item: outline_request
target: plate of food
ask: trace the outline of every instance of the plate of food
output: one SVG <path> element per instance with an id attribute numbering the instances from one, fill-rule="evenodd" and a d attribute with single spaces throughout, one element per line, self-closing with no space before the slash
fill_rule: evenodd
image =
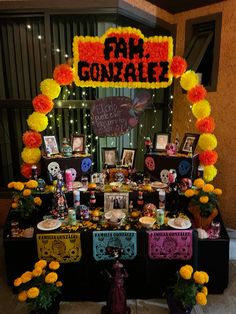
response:
<path id="1" fill-rule="evenodd" d="M 168 225 L 173 228 L 178 229 L 187 229 L 191 227 L 191 223 L 189 219 L 185 219 L 181 217 L 176 217 L 178 218 L 172 218 L 168 220 Z"/>
<path id="2" fill-rule="evenodd" d="M 162 189 L 167 187 L 167 184 L 164 183 L 159 181 L 155 181 L 151 183 L 151 187 L 155 189 Z"/>
<path id="3" fill-rule="evenodd" d="M 47 219 L 45 220 L 44 220 L 38 223 L 37 226 L 38 229 L 43 231 L 47 231 L 54 230 L 60 227 L 61 225 L 61 221 L 60 221 L 56 219 Z"/>

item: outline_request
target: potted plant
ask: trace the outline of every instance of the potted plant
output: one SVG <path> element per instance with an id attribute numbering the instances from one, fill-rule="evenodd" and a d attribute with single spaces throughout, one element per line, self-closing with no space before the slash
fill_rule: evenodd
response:
<path id="1" fill-rule="evenodd" d="M 203 179 L 199 178 L 195 180 L 192 188 L 185 191 L 185 196 L 190 198 L 189 207 L 188 206 L 189 211 L 193 214 L 196 228 L 200 227 L 207 230 L 209 227 L 212 220 L 217 216 L 218 212 L 218 198 L 222 193 L 222 189 L 216 188 L 211 184 L 206 184 Z"/>
<path id="2" fill-rule="evenodd" d="M 209 277 L 207 273 L 203 271 L 195 271 L 194 273 L 192 266 L 186 265 L 181 267 L 179 271 L 177 271 L 177 278 L 176 283 L 172 287 L 167 290 L 167 301 L 169 308 L 171 314 L 184 314 L 191 313 L 192 308 L 195 304 L 206 305 L 207 303 L 207 298 L 208 290 L 205 284 L 209 281 Z"/>
<path id="3" fill-rule="evenodd" d="M 58 280 L 58 274 L 55 272 L 60 266 L 59 262 L 55 261 L 51 261 L 49 264 L 44 260 L 40 260 L 35 263 L 33 271 L 27 271 L 19 277 L 14 280 L 14 285 L 18 290 L 18 300 L 21 302 L 27 302 L 32 314 L 55 314 L 59 312 L 59 294 L 61 293 L 60 288 L 62 286 L 62 282 Z"/>

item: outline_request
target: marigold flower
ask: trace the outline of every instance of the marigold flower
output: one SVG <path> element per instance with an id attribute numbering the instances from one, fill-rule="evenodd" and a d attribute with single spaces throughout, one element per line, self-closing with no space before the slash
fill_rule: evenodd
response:
<path id="1" fill-rule="evenodd" d="M 21 285 L 22 283 L 22 282 L 21 278 L 16 278 L 14 281 L 14 286 L 17 287 Z"/>
<path id="2" fill-rule="evenodd" d="M 32 278 L 32 273 L 30 271 L 26 271 L 26 272 L 22 274 L 20 278 L 23 284 L 24 283 L 25 283 L 31 280 Z"/>
<path id="3" fill-rule="evenodd" d="M 206 305 L 207 303 L 207 299 L 204 293 L 200 292 L 199 291 L 196 295 L 196 302 L 201 305 Z"/>
<path id="4" fill-rule="evenodd" d="M 30 299 L 36 298 L 39 294 L 39 289 L 37 287 L 34 287 L 30 288 L 27 292 L 27 294 L 28 298 L 32 298 Z"/>
<path id="5" fill-rule="evenodd" d="M 199 189 L 203 188 L 203 187 L 205 184 L 204 180 L 200 178 L 196 179 L 195 178 L 193 185 L 194 183 L 194 187 L 195 186 Z"/>
<path id="6" fill-rule="evenodd" d="M 45 280 L 45 282 L 49 284 L 54 283 L 57 281 L 58 277 L 57 273 L 54 272 L 50 272 L 50 273 L 46 275 Z"/>
<path id="7" fill-rule="evenodd" d="M 222 189 L 217 188 L 213 190 L 213 192 L 214 194 L 219 196 L 222 195 Z"/>
<path id="8" fill-rule="evenodd" d="M 47 261 L 45 260 L 41 260 L 43 259 L 39 260 L 39 261 L 35 263 L 34 267 L 36 268 L 39 267 L 43 269 L 47 266 Z"/>
<path id="9" fill-rule="evenodd" d="M 209 197 L 207 196 L 201 196 L 199 199 L 199 201 L 203 204 L 205 204 L 209 201 Z"/>
<path id="10" fill-rule="evenodd" d="M 13 208 L 14 209 L 18 207 L 20 205 L 18 203 L 14 202 L 11 204 L 12 209 Z"/>
<path id="11" fill-rule="evenodd" d="M 14 186 L 16 182 L 13 181 L 13 182 L 8 183 L 7 187 L 8 185 L 8 188 L 14 188 Z"/>
<path id="12" fill-rule="evenodd" d="M 189 189 L 185 191 L 184 195 L 187 197 L 191 197 L 195 195 L 195 191 L 191 189 Z"/>
<path id="13" fill-rule="evenodd" d="M 201 292 L 205 294 L 206 297 L 208 294 L 208 288 L 205 286 L 203 286 Z"/>
<path id="14" fill-rule="evenodd" d="M 191 278 L 192 273 L 190 269 L 188 268 L 190 267 L 186 267 L 184 266 L 180 268 L 179 273 L 182 278 L 188 280 Z"/>
<path id="15" fill-rule="evenodd" d="M 38 267 L 34 268 L 34 270 L 32 272 L 33 277 L 39 277 L 42 273 L 42 268 L 41 267 Z"/>
<path id="16" fill-rule="evenodd" d="M 21 303 L 22 302 L 26 301 L 28 296 L 27 297 L 27 292 L 25 291 L 21 291 L 18 295 L 18 299 Z"/>
<path id="17" fill-rule="evenodd" d="M 191 273 L 192 275 L 193 271 L 193 267 L 190 265 L 185 265 L 185 268 L 189 269 L 189 270 Z"/>
<path id="18" fill-rule="evenodd" d="M 61 287 L 63 285 L 61 281 L 57 281 L 56 284 L 57 287 Z"/>
<path id="19" fill-rule="evenodd" d="M 14 185 L 14 189 L 21 191 L 24 189 L 24 184 L 21 182 L 15 182 Z"/>
<path id="20" fill-rule="evenodd" d="M 26 197 L 31 195 L 31 190 L 29 189 L 25 189 L 23 192 L 23 196 L 25 196 Z"/>
<path id="21" fill-rule="evenodd" d="M 204 284 L 206 282 L 205 279 L 205 275 L 200 271 L 195 271 L 193 275 L 193 277 L 194 281 L 198 284 Z"/>
<path id="22" fill-rule="evenodd" d="M 60 266 L 59 262 L 55 261 L 51 261 L 53 262 L 50 262 L 49 267 L 49 269 L 53 270 L 57 270 Z"/>
<path id="23" fill-rule="evenodd" d="M 214 190 L 214 186 L 211 184 L 207 184 L 201 189 L 205 192 L 212 192 Z"/>
<path id="24" fill-rule="evenodd" d="M 43 205 L 42 204 L 42 200 L 38 197 L 35 197 L 34 199 L 34 203 L 39 206 Z"/>
<path id="25" fill-rule="evenodd" d="M 33 189 L 38 187 L 38 182 L 35 180 L 28 180 L 30 181 L 26 182 L 26 187 Z"/>
<path id="26" fill-rule="evenodd" d="M 200 272 L 205 278 L 205 283 L 208 283 L 209 281 L 209 276 L 206 272 L 202 271 Z"/>

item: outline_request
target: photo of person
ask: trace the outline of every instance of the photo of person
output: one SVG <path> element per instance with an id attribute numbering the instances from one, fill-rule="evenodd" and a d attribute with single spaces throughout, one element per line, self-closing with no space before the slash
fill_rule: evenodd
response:
<path id="1" fill-rule="evenodd" d="M 114 149 L 108 150 L 110 149 L 105 149 L 104 152 L 104 164 L 107 164 L 109 166 L 115 166 L 116 164 L 116 159 L 117 161 L 116 154 L 116 150 Z"/>
<path id="2" fill-rule="evenodd" d="M 115 209 L 121 209 L 126 212 L 128 211 L 128 200 L 129 198 L 128 193 L 105 193 L 104 196 L 104 208 L 105 212 Z"/>
<path id="3" fill-rule="evenodd" d="M 45 150 L 47 154 L 58 154 L 59 152 L 58 146 L 56 140 L 55 136 L 44 136 L 43 138 L 44 140 Z"/>
<path id="4" fill-rule="evenodd" d="M 187 137 L 183 147 L 183 151 L 188 152 L 192 152 L 193 148 L 193 146 L 195 139 L 194 137 Z"/>
<path id="5" fill-rule="evenodd" d="M 124 148 L 122 153 L 121 164 L 123 166 L 128 166 L 133 167 L 134 163 L 134 159 L 136 150 L 132 149 L 126 149 Z"/>
<path id="6" fill-rule="evenodd" d="M 197 145 L 199 137 L 199 134 L 189 133 L 185 133 L 183 140 L 182 140 L 179 152 L 183 153 L 184 154 L 194 154 L 195 149 Z"/>
<path id="7" fill-rule="evenodd" d="M 84 152 L 85 148 L 84 149 L 85 143 L 85 138 L 82 134 L 82 136 L 73 136 L 72 139 L 72 148 L 73 152 Z"/>
<path id="8" fill-rule="evenodd" d="M 157 134 L 155 135 L 154 146 L 155 150 L 165 150 L 166 146 L 168 143 L 169 135 L 167 134 Z"/>

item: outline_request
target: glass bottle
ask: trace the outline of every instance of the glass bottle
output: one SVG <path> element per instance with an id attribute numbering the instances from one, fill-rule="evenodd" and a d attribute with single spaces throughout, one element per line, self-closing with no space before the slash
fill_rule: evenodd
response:
<path id="1" fill-rule="evenodd" d="M 71 157 L 72 155 L 72 147 L 70 146 L 68 141 L 67 138 L 63 138 L 63 139 L 62 145 L 61 152 L 64 157 Z"/>
<path id="2" fill-rule="evenodd" d="M 89 204 L 90 210 L 94 210 L 96 205 L 96 202 L 95 191 L 90 191 L 90 195 Z"/>
<path id="3" fill-rule="evenodd" d="M 143 196 L 143 192 L 142 191 L 138 191 L 138 193 L 137 206 L 138 210 L 142 210 L 143 208 L 144 203 Z"/>

